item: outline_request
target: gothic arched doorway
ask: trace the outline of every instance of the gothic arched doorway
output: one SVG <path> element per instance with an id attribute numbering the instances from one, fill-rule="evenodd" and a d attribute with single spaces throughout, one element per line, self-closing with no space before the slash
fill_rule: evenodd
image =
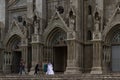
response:
<path id="1" fill-rule="evenodd" d="M 5 57 L 5 62 L 7 70 L 11 71 L 13 73 L 18 73 L 19 71 L 19 66 L 22 55 L 21 49 L 20 48 L 21 38 L 17 35 L 13 35 L 9 40 L 6 46 L 6 51 L 5 55 L 6 59 Z"/>
<path id="2" fill-rule="evenodd" d="M 104 54 L 103 55 L 105 56 L 103 56 L 106 66 L 107 64 L 108 71 L 116 72 L 120 72 L 120 25 L 119 24 L 114 26 L 109 30 L 109 31 L 106 36 L 105 41 L 106 43 L 104 47 Z"/>
<path id="3" fill-rule="evenodd" d="M 116 32 L 118 33 L 115 33 L 113 38 L 112 41 L 112 71 L 115 72 L 120 72 L 120 30 L 118 31 Z"/>
<path id="4" fill-rule="evenodd" d="M 54 69 L 55 72 L 64 72 L 66 70 L 67 62 L 67 46 L 66 42 L 67 36 L 66 32 L 64 31 L 60 28 L 54 28 L 56 29 L 52 30 L 47 39 L 47 41 L 46 52 L 45 52 L 47 56 L 47 58 L 46 57 L 45 55 L 44 58 L 45 59 L 48 59 L 45 61 L 49 62 L 52 62 Z"/>

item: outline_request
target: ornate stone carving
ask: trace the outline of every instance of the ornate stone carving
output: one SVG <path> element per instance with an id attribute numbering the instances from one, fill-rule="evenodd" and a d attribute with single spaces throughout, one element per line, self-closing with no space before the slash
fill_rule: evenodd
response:
<path id="1" fill-rule="evenodd" d="M 32 37 L 32 43 L 39 43 L 41 40 L 41 36 L 37 34 L 33 34 Z"/>
<path id="2" fill-rule="evenodd" d="M 100 11 L 99 13 L 100 10 L 99 11 L 97 5 L 96 8 L 94 15 L 94 29 L 93 36 L 93 40 L 101 40 L 102 37 L 100 36 L 102 36 L 101 33 L 100 27 L 101 21 Z"/>
<path id="3" fill-rule="evenodd" d="M 67 36 L 65 32 L 61 31 L 57 33 L 56 34 L 53 38 L 52 44 L 56 46 L 57 45 L 66 45 L 66 40 Z"/>
<path id="4" fill-rule="evenodd" d="M 34 24 L 34 34 L 39 34 L 39 31 L 40 19 L 39 15 L 37 11 L 33 12 L 35 13 L 34 18 L 34 22 L 33 20 Z"/>
<path id="5" fill-rule="evenodd" d="M 71 32 L 73 31 L 69 32 L 68 32 L 67 36 L 68 34 L 67 39 L 70 40 L 77 38 L 76 37 L 76 36 L 75 32 Z"/>
<path id="6" fill-rule="evenodd" d="M 19 46 L 28 46 L 28 40 L 25 38 L 21 40 L 21 45 Z"/>
<path id="7" fill-rule="evenodd" d="M 64 11 L 64 10 L 63 6 L 59 6 L 58 5 L 57 10 L 61 15 Z"/>
<path id="8" fill-rule="evenodd" d="M 72 10 L 70 10 L 69 15 L 69 27 L 71 30 L 75 30 L 75 26 L 76 22 L 75 19 L 76 17 Z"/>
<path id="9" fill-rule="evenodd" d="M 39 32 L 39 23 L 38 22 L 34 22 L 34 34 L 38 34 Z"/>
<path id="10" fill-rule="evenodd" d="M 100 40 L 102 37 L 101 33 L 99 32 L 96 33 L 95 31 L 93 34 L 93 40 Z"/>
<path id="11" fill-rule="evenodd" d="M 96 23 L 94 23 L 95 29 L 96 32 L 100 31 L 100 21 L 101 17 L 98 12 L 95 12 L 94 22 Z"/>

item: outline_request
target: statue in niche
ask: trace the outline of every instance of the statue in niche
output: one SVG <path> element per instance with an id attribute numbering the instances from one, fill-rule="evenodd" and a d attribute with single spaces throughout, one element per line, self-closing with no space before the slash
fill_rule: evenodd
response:
<path id="1" fill-rule="evenodd" d="M 100 20 L 101 18 L 98 12 L 96 12 L 95 15 L 95 29 L 96 33 L 98 31 L 100 31 Z"/>
<path id="2" fill-rule="evenodd" d="M 75 28 L 75 16 L 72 10 L 69 12 L 69 26 L 73 31 Z"/>
<path id="3" fill-rule="evenodd" d="M 39 28 L 40 18 L 38 16 L 37 12 L 35 12 L 34 19 L 33 23 L 34 21 L 34 34 L 38 34 L 39 32 Z"/>
<path id="4" fill-rule="evenodd" d="M 34 22 L 34 34 L 38 34 L 39 32 L 39 23 L 38 22 Z"/>

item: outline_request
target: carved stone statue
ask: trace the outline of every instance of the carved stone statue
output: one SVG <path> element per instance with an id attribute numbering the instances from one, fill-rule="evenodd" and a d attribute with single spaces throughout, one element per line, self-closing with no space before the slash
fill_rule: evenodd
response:
<path id="1" fill-rule="evenodd" d="M 75 20 L 72 18 L 70 18 L 69 23 L 70 28 L 73 30 L 74 30 L 75 24 Z"/>
<path id="2" fill-rule="evenodd" d="M 39 32 L 39 23 L 38 22 L 34 22 L 34 34 L 38 34 Z"/>
<path id="3" fill-rule="evenodd" d="M 96 12 L 95 15 L 95 21 L 94 19 L 95 23 L 94 27 L 95 25 L 95 31 L 100 31 L 100 18 L 102 17 L 100 17 L 98 12 Z"/>
<path id="4" fill-rule="evenodd" d="M 39 14 L 35 9 L 34 14 L 34 34 L 39 34 L 40 23 L 40 19 Z"/>
<path id="5" fill-rule="evenodd" d="M 74 16 L 72 9 L 69 13 L 69 25 L 70 29 L 74 30 L 75 28 L 75 14 Z"/>

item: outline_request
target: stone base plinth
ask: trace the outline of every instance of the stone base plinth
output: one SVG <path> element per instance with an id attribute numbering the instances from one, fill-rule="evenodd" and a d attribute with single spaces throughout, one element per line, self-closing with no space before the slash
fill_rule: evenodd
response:
<path id="1" fill-rule="evenodd" d="M 65 72 L 63 73 L 66 74 L 81 74 L 80 68 L 78 67 L 67 67 Z"/>
<path id="2" fill-rule="evenodd" d="M 103 72 L 102 73 L 102 68 L 100 67 L 93 67 L 91 73 L 92 74 L 102 74 Z"/>
<path id="3" fill-rule="evenodd" d="M 34 71 L 30 71 L 29 74 L 30 75 L 34 75 Z"/>
<path id="4" fill-rule="evenodd" d="M 29 75 L 34 75 L 35 70 L 33 69 L 35 68 L 31 68 L 31 71 L 30 69 Z"/>

